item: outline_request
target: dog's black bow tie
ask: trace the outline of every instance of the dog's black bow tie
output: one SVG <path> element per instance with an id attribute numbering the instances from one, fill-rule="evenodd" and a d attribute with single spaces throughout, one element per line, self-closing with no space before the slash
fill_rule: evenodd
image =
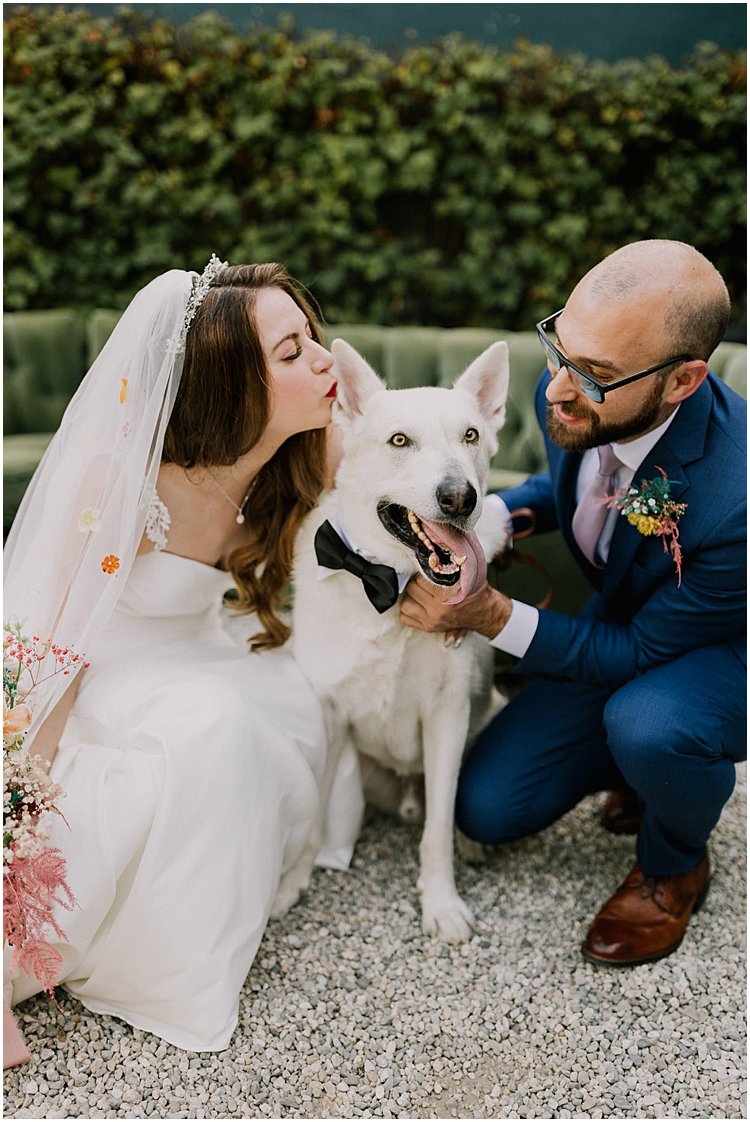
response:
<path id="1" fill-rule="evenodd" d="M 314 543 L 317 560 L 322 565 L 331 569 L 343 569 L 361 579 L 367 596 L 377 611 L 381 614 L 395 604 L 399 595 L 398 581 L 395 570 L 388 566 L 369 562 L 347 546 L 329 522 L 325 521 L 316 532 Z"/>

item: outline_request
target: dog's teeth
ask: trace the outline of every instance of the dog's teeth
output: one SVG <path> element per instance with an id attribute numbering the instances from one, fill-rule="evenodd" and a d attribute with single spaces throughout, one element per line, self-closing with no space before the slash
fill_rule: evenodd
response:
<path id="1" fill-rule="evenodd" d="M 413 511 L 406 507 L 408 522 L 415 536 L 428 550 L 428 565 L 433 572 L 445 575 L 453 575 L 466 561 L 468 557 L 451 554 L 449 563 L 441 563 L 435 544 L 425 531 L 418 515 Z"/>
<path id="2" fill-rule="evenodd" d="M 455 573 L 459 567 L 457 564 L 451 563 L 444 564 L 440 563 L 439 559 L 436 553 L 434 552 L 429 555 L 428 564 L 432 571 L 445 575 L 449 575 Z"/>
<path id="3" fill-rule="evenodd" d="M 407 514 L 410 526 L 415 535 L 428 549 L 432 550 L 434 544 L 424 531 L 421 523 L 417 515 L 412 511 L 408 509 Z"/>

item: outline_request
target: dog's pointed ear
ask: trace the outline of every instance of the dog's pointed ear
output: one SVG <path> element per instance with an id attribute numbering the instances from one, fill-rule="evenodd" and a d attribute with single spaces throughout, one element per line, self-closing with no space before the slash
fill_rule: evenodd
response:
<path id="1" fill-rule="evenodd" d="M 483 416 L 488 423 L 499 429 L 505 421 L 505 410 L 509 381 L 509 354 L 507 342 L 499 341 L 494 343 L 475 359 L 454 384 L 455 388 L 460 388 L 473 394 L 477 399 Z"/>
<path id="2" fill-rule="evenodd" d="M 365 403 L 374 391 L 387 389 L 385 384 L 359 353 L 342 339 L 334 339 L 331 345 L 331 350 L 334 357 L 333 375 L 337 381 L 336 400 L 338 409 L 348 420 L 361 414 Z"/>

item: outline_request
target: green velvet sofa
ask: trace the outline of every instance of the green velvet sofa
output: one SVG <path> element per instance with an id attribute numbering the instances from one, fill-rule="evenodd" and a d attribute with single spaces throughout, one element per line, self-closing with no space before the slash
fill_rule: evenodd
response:
<path id="1" fill-rule="evenodd" d="M 5 314 L 4 321 L 4 527 L 7 531 L 34 470 L 70 398 L 86 370 L 105 343 L 120 314 L 116 311 L 102 308 L 88 313 L 77 310 L 56 309 Z M 452 329 L 345 324 L 325 326 L 327 341 L 340 336 L 357 349 L 391 386 L 448 385 L 483 349 L 499 338 L 509 343 L 511 372 L 507 420 L 500 436 L 500 450 L 493 461 L 489 489 L 502 490 L 544 467 L 544 447 L 533 411 L 533 392 L 544 360 L 534 332 L 509 332 L 502 329 Z M 556 533 L 520 542 L 519 549 L 538 560 L 553 577 L 555 609 L 574 613 L 590 589 Z M 746 345 L 727 342 L 721 344 L 712 359 L 711 368 L 744 397 L 746 390 Z M 498 579 L 509 593 L 536 603 L 546 592 L 546 578 L 532 566 L 514 565 Z"/>

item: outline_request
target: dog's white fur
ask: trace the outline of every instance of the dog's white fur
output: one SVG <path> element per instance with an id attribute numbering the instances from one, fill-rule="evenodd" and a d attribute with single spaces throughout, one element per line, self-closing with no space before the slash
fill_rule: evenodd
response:
<path id="1" fill-rule="evenodd" d="M 456 890 L 453 869 L 453 814 L 458 773 L 466 745 L 500 706 L 492 686 L 493 652 L 486 639 L 470 631 L 458 647 L 446 643 L 443 635 L 418 631 L 400 623 L 398 604 L 381 615 L 369 603 L 360 580 L 344 571 L 319 581 L 313 539 L 324 519 L 334 520 L 361 553 L 404 574 L 421 572 L 413 552 L 383 527 L 376 510 L 383 499 L 414 510 L 421 517 L 438 523 L 447 520 L 436 499 L 436 486 L 447 478 L 472 484 L 478 504 L 462 525 L 476 533 L 489 559 L 505 544 L 505 526 L 483 523 L 481 511 L 487 470 L 504 418 L 508 381 L 508 345 L 497 341 L 474 361 L 451 389 L 428 387 L 389 391 L 358 353 L 340 339 L 332 344 L 338 388 L 334 419 L 342 431 L 343 454 L 334 489 L 305 521 L 298 538 L 294 575 L 293 652 L 324 705 L 329 743 L 328 784 L 333 776 L 343 743 L 351 740 L 359 751 L 402 776 L 424 772 L 426 811 L 420 850 L 423 930 L 452 943 L 469 939 L 474 920 Z M 309 882 L 318 840 L 315 836 L 299 864 L 284 877 L 275 911 L 286 909 Z M 400 448 L 388 442 L 395 433 L 403 433 L 410 443 Z M 470 429 L 476 429 L 480 438 L 472 444 L 465 438 Z"/>

